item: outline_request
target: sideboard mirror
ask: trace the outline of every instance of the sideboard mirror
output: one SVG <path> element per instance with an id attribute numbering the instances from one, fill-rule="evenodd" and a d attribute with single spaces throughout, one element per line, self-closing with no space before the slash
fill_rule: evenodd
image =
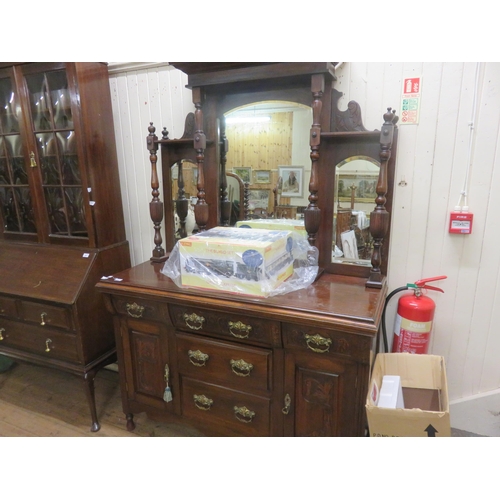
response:
<path id="1" fill-rule="evenodd" d="M 387 259 L 397 136 L 397 117 L 390 107 L 384 115 L 381 130 L 367 131 L 363 125 L 360 106 L 352 100 L 344 111 L 337 108 L 341 94 L 334 88 L 335 72 L 333 63 L 171 63 L 188 75 L 188 87 L 192 89 L 195 112 L 188 115 L 183 136 L 179 139 L 170 139 L 164 127 L 161 140 L 155 134 L 157 128 L 150 124 L 147 142 L 152 168 L 152 198 L 150 208 L 155 234 L 155 246 L 151 260 L 155 262 L 165 260 L 183 230 L 177 231 L 174 217 L 192 205 L 197 230 L 202 231 L 217 225 L 229 225 L 238 217 L 255 216 L 256 200 L 261 204 L 267 199 L 267 209 L 259 213 L 269 218 L 284 213 L 286 217 L 303 218 L 310 243 L 319 249 L 319 265 L 326 272 L 364 277 L 368 286 L 380 288 L 387 272 Z M 273 157 L 250 164 L 242 145 L 246 141 L 231 127 L 229 117 L 259 115 L 273 107 L 280 109 L 283 121 L 276 134 L 266 145 L 259 143 L 256 134 L 247 144 L 254 153 L 272 145 L 278 153 Z M 179 176 L 179 164 L 197 172 L 195 202 L 190 192 L 186 203 L 184 175 L 184 194 L 175 175 Z M 283 189 L 291 169 L 299 177 L 300 195 Z M 232 174 L 241 180 L 237 196 L 245 201 L 235 215 L 232 197 L 236 191 L 230 185 Z M 286 107 L 303 110 L 307 125 L 294 127 L 292 111 L 285 111 Z M 157 152 L 160 147 L 164 186 L 164 197 L 160 195 L 157 171 Z M 164 250 L 160 231 L 164 216 L 166 237 Z M 283 204 L 291 210 L 276 210 Z"/>

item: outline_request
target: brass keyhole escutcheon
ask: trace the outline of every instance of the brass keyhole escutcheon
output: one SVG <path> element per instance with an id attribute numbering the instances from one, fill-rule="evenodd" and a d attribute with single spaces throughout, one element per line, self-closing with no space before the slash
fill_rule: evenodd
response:
<path id="1" fill-rule="evenodd" d="M 29 156 L 30 158 L 30 167 L 33 168 L 37 167 L 37 165 L 34 152 L 32 151 L 31 151 Z"/>

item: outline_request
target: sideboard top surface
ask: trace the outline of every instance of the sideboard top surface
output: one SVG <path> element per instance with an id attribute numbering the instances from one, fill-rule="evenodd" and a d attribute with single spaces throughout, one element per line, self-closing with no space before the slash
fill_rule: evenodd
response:
<path id="1" fill-rule="evenodd" d="M 96 287 L 103 293 L 114 293 L 152 299 L 166 299 L 171 302 L 180 303 L 193 306 L 239 311 L 245 310 L 248 314 L 255 314 L 277 319 L 282 321 L 315 323 L 319 326 L 340 328 L 371 336 L 376 335 L 379 327 L 387 289 L 386 284 L 381 289 L 365 288 L 365 278 L 361 278 L 328 274 L 321 275 L 319 279 L 309 287 L 282 295 L 264 298 L 217 291 L 179 287 L 169 278 L 160 272 L 164 263 L 145 262 L 99 282 Z"/>

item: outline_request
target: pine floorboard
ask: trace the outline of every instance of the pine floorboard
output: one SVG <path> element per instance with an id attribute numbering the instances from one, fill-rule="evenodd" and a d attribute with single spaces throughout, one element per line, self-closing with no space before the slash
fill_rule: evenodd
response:
<path id="1" fill-rule="evenodd" d="M 98 432 L 90 432 L 91 418 L 83 386 L 83 381 L 74 375 L 49 368 L 23 363 L 19 363 L 6 373 L 0 374 L 0 437 L 180 437 L 203 436 L 200 432 L 190 426 L 160 422 L 149 419 L 146 414 L 141 413 L 134 416 L 135 430 L 131 432 L 126 430 L 126 419 L 122 409 L 118 373 L 107 369 L 99 371 L 95 380 L 95 389 L 97 413 L 101 428 Z"/>

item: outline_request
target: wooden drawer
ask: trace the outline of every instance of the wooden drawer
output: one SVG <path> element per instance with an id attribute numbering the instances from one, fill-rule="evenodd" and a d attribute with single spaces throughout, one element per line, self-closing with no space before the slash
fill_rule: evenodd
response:
<path id="1" fill-rule="evenodd" d="M 13 318 L 17 318 L 16 300 L 12 298 L 0 296 L 0 316 L 3 316 Z"/>
<path id="2" fill-rule="evenodd" d="M 186 334 L 176 334 L 178 369 L 181 374 L 206 381 L 223 383 L 224 386 L 245 391 L 254 391 L 267 392 L 272 390 L 272 350 L 211 340 L 197 336 Z"/>
<path id="3" fill-rule="evenodd" d="M 77 350 L 76 335 L 51 328 L 35 326 L 17 322 L 0 319 L 0 348 L 5 347 L 17 348 L 43 356 L 49 359 L 56 359 L 72 361 L 80 361 Z"/>
<path id="4" fill-rule="evenodd" d="M 69 330 L 73 329 L 71 319 L 70 310 L 63 307 L 41 303 L 28 301 L 21 301 L 21 318 L 25 321 L 37 324 L 43 327 L 57 327 Z"/>
<path id="5" fill-rule="evenodd" d="M 344 356 L 360 362 L 369 363 L 369 356 L 370 348 L 373 338 L 354 334 L 349 334 L 325 329 L 315 328 L 311 328 L 301 325 L 283 324 L 283 340 L 285 349 L 298 349 L 303 350 L 320 355 L 327 355 Z"/>
<path id="6" fill-rule="evenodd" d="M 200 308 L 170 305 L 170 311 L 173 323 L 179 330 L 189 331 L 199 333 L 214 333 L 228 338 L 251 343 L 258 343 L 273 346 L 281 346 L 280 323 L 277 321 L 268 320 L 255 317 L 251 317 L 238 313 L 224 313 Z"/>
<path id="7" fill-rule="evenodd" d="M 181 382 L 182 406 L 182 414 L 186 417 L 210 426 L 222 434 L 227 435 L 262 436 L 268 436 L 270 431 L 270 400 L 266 398 L 261 398 L 241 392 L 234 391 L 214 385 L 189 379 L 182 377 Z"/>
<path id="8" fill-rule="evenodd" d="M 127 315 L 129 317 L 137 319 L 142 319 L 159 321 L 163 321 L 168 317 L 167 306 L 158 302 L 150 301 L 134 298 L 119 296 L 113 296 L 112 301 L 115 308 L 119 314 Z"/>

